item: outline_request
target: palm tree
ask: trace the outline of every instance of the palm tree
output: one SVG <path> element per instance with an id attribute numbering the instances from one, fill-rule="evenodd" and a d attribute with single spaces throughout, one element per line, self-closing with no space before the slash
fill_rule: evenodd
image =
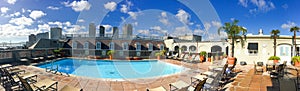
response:
<path id="1" fill-rule="evenodd" d="M 241 26 L 239 26 L 236 24 L 240 21 L 236 20 L 234 20 L 231 24 L 230 22 L 224 23 L 226 24 L 218 29 L 218 33 L 220 36 L 220 31 L 222 30 L 227 33 L 229 39 L 230 37 L 232 41 L 231 42 L 232 51 L 231 52 L 231 57 L 234 57 L 234 45 L 237 41 L 235 40 L 240 39 L 241 41 L 241 45 L 244 46 L 244 38 L 246 41 L 246 37 L 245 33 L 247 32 L 247 29 Z M 243 33 L 242 34 L 242 35 L 239 34 Z"/>
<path id="2" fill-rule="evenodd" d="M 293 40 L 294 50 L 295 48 L 294 53 L 295 51 L 294 56 L 296 53 L 296 47 L 297 49 L 296 44 L 296 32 L 299 32 L 300 28 L 296 26 L 295 26 L 291 28 L 290 27 L 290 32 L 294 32 Z"/>
<path id="3" fill-rule="evenodd" d="M 277 48 L 276 44 L 277 46 L 276 40 L 278 37 L 279 32 L 280 34 L 280 30 L 276 29 L 277 30 L 272 30 L 271 33 L 271 38 L 275 39 L 274 40 L 274 56 L 276 56 L 276 46 Z"/>

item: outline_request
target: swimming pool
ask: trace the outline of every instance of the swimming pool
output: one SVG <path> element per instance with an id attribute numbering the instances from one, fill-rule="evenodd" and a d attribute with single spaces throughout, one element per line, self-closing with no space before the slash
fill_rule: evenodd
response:
<path id="1" fill-rule="evenodd" d="M 75 59 L 67 58 L 69 59 L 64 59 L 49 63 L 37 65 L 37 67 L 44 68 L 58 65 L 58 71 L 79 76 L 82 76 L 96 78 L 107 78 L 116 79 L 137 78 L 145 78 L 163 76 L 178 73 L 182 71 L 183 71 L 183 67 L 182 67 L 164 62 L 155 60 L 128 61 L 124 61 L 124 60 L 120 61 L 94 60 L 79 59 Z"/>

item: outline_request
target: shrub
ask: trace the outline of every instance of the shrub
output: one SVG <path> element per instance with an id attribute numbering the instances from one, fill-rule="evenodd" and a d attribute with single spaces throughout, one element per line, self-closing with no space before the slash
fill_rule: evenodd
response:
<path id="1" fill-rule="evenodd" d="M 268 60 L 280 60 L 280 57 L 276 56 L 271 56 L 271 58 L 270 56 Z"/>

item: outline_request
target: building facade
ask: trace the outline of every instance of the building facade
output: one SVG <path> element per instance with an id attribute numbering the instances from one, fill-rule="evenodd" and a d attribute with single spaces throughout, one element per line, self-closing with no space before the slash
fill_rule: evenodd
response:
<path id="1" fill-rule="evenodd" d="M 90 23 L 89 26 L 89 37 L 95 37 L 96 35 L 96 27 L 94 23 Z"/>
<path id="2" fill-rule="evenodd" d="M 61 39 L 62 37 L 62 28 L 54 27 L 56 28 L 51 28 L 50 31 L 50 39 Z"/>

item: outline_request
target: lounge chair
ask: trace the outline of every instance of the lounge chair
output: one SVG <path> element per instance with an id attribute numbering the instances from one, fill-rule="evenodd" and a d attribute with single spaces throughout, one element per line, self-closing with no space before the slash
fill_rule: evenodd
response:
<path id="1" fill-rule="evenodd" d="M 180 80 L 178 81 L 177 81 L 173 83 L 169 84 L 170 88 L 171 91 L 175 90 L 179 90 L 187 87 L 190 86 L 190 85 L 185 82 L 184 82 Z M 176 88 L 172 90 L 172 87 Z"/>
<path id="2" fill-rule="evenodd" d="M 19 80 L 17 76 L 15 75 L 10 74 L 6 69 L 1 69 L 2 74 L 1 72 L 2 75 L 3 73 L 3 77 L 6 79 L 1 79 L 2 85 L 9 86 L 13 89 L 14 87 L 19 86 Z M 23 74 L 17 74 L 24 79 L 26 79 L 28 81 L 32 82 L 32 83 L 37 81 L 37 76 L 36 74 L 32 74 L 28 72 Z"/>
<path id="3" fill-rule="evenodd" d="M 205 78 L 197 84 L 195 88 L 191 86 L 186 90 L 190 91 L 201 91 L 203 88 L 208 78 Z"/>
<path id="4" fill-rule="evenodd" d="M 194 53 L 189 59 L 188 57 L 188 62 L 193 63 L 196 56 Z"/>
<path id="5" fill-rule="evenodd" d="M 257 65 L 254 60 L 254 73 L 257 74 L 259 72 L 263 73 L 263 65 Z"/>
<path id="6" fill-rule="evenodd" d="M 154 88 L 150 89 L 147 89 L 147 91 L 165 91 L 167 90 L 163 87 L 162 86 Z"/>
<path id="7" fill-rule="evenodd" d="M 46 79 L 36 82 L 38 83 L 29 84 L 26 80 L 21 77 L 17 75 L 17 76 L 21 82 L 22 85 L 25 91 L 43 91 L 48 90 L 46 91 L 51 90 L 57 90 L 57 88 L 58 82 L 56 81 L 54 81 L 50 79 Z M 53 87 L 54 86 L 56 87 Z"/>
<path id="8" fill-rule="evenodd" d="M 193 60 L 193 62 L 200 62 L 200 56 L 198 54 Z"/>
<path id="9" fill-rule="evenodd" d="M 199 75 L 196 75 L 192 77 L 191 78 L 191 83 L 193 84 L 199 81 L 201 81 L 205 79 L 206 77 L 207 79 L 207 76 L 202 74 L 197 74 Z M 196 79 L 194 82 L 193 79 Z"/>
<path id="10" fill-rule="evenodd" d="M 83 91 L 83 89 L 69 86 L 67 85 L 66 85 L 61 89 L 59 90 L 62 91 Z"/>
<path id="11" fill-rule="evenodd" d="M 183 58 L 182 60 L 185 61 L 187 61 L 190 56 L 189 54 L 186 54 Z"/>
<path id="12" fill-rule="evenodd" d="M 179 58 L 176 59 L 178 60 L 183 60 L 184 58 L 187 54 L 183 54 L 185 53 L 181 54 Z"/>

